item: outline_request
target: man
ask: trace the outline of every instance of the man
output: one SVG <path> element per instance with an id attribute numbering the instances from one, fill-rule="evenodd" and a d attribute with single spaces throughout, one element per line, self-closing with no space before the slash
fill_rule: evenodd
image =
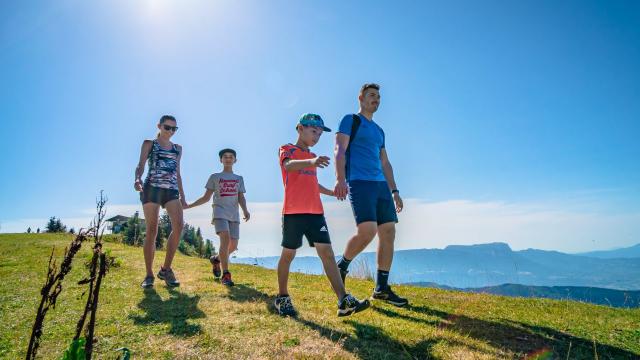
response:
<path id="1" fill-rule="evenodd" d="M 388 283 L 389 273 L 393 258 L 395 235 L 395 225 L 398 221 L 396 213 L 402 211 L 403 203 L 396 186 L 392 167 L 387 156 L 385 145 L 385 135 L 381 127 L 373 121 L 373 115 L 378 109 L 380 102 L 380 85 L 370 83 L 362 85 L 359 95 L 359 114 L 348 114 L 341 120 L 336 138 L 335 154 L 336 164 L 336 184 L 334 190 L 335 196 L 340 200 L 345 200 L 348 194 L 357 226 L 357 232 L 348 242 L 342 258 L 337 262 L 344 282 L 351 262 L 358 254 L 364 250 L 377 234 L 379 238 L 377 253 L 377 268 L 376 285 L 371 299 L 383 300 L 397 306 L 404 306 L 408 304 L 408 300 L 395 294 Z"/>

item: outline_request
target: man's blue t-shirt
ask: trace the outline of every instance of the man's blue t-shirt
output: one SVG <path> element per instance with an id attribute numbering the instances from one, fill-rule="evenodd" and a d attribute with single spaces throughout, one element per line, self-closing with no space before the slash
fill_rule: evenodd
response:
<path id="1" fill-rule="evenodd" d="M 347 181 L 356 180 L 381 181 L 385 181 L 380 158 L 381 149 L 385 147 L 385 136 L 381 127 L 361 114 L 357 114 L 361 119 L 360 125 L 353 140 L 349 146 L 346 162 L 346 177 Z M 338 132 L 346 135 L 351 136 L 351 129 L 353 122 L 353 115 L 349 114 L 344 116 L 340 122 Z"/>

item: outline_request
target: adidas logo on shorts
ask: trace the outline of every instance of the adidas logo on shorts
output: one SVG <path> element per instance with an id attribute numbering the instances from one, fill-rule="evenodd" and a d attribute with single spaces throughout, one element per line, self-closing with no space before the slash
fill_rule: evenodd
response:
<path id="1" fill-rule="evenodd" d="M 328 230 L 326 226 L 324 226 L 319 230 L 322 232 L 327 232 Z"/>

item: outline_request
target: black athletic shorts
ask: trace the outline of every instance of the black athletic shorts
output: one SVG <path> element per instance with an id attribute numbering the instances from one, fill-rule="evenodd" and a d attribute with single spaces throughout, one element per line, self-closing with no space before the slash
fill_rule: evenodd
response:
<path id="1" fill-rule="evenodd" d="M 140 195 L 140 199 L 143 205 L 149 202 L 155 203 L 160 205 L 164 208 L 166 203 L 170 201 L 179 199 L 179 194 L 178 190 L 168 189 L 155 187 L 148 185 L 143 186 L 143 191 Z"/>
<path id="2" fill-rule="evenodd" d="M 316 243 L 330 244 L 330 238 L 325 218 L 323 214 L 284 214 L 282 222 L 283 236 L 282 247 L 294 250 L 302 247 L 302 236 L 305 235 L 311 247 Z"/>

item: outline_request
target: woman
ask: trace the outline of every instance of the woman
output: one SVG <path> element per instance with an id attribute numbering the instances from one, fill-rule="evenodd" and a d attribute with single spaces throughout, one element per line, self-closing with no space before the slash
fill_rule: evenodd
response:
<path id="1" fill-rule="evenodd" d="M 160 207 L 165 208 L 170 218 L 172 230 L 168 241 L 164 263 L 157 275 L 159 279 L 164 280 L 169 287 L 180 286 L 171 267 L 172 261 L 178 246 L 183 226 L 183 208 L 186 204 L 180 173 L 180 161 L 182 153 L 182 147 L 169 141 L 178 129 L 176 119 L 169 115 L 163 115 L 157 125 L 159 131 L 156 139 L 143 141 L 138 165 L 135 172 L 135 189 L 140 192 L 140 197 L 146 222 L 146 235 L 144 245 L 144 254 L 146 269 L 146 276 L 141 285 L 144 288 L 152 287 L 154 282 L 153 265 Z M 143 184 L 141 178 L 147 160 L 149 164 L 149 170 Z"/>

